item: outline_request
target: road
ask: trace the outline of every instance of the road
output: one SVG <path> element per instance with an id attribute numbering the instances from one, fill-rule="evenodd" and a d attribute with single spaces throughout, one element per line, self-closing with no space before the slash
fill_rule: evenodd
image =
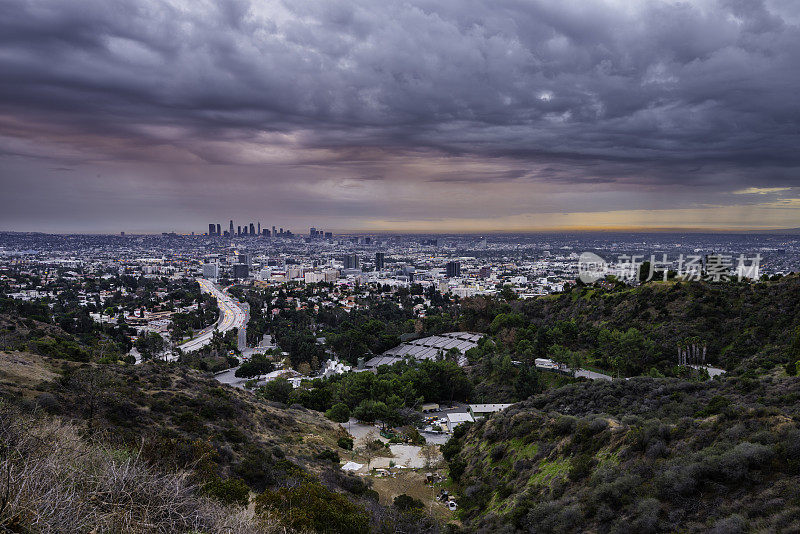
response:
<path id="1" fill-rule="evenodd" d="M 537 368 L 561 372 L 568 374 L 573 374 L 570 368 L 562 364 L 558 364 L 552 360 L 548 359 L 537 359 L 535 364 Z M 574 377 L 582 377 L 594 380 L 606 380 L 611 381 L 612 377 L 608 375 L 581 368 L 574 372 Z"/>
<path id="2" fill-rule="evenodd" d="M 232 368 L 228 369 L 215 374 L 215 378 L 218 382 L 232 386 L 240 389 L 244 389 L 244 385 L 247 379 L 241 378 L 236 378 L 235 373 L 239 366 Z"/>
<path id="3" fill-rule="evenodd" d="M 216 324 L 206 328 L 191 340 L 179 346 L 180 349 L 185 352 L 191 352 L 197 350 L 210 343 L 215 330 L 224 333 L 238 327 L 240 338 L 244 335 L 247 318 L 247 313 L 238 305 L 234 299 L 222 291 L 210 281 L 206 279 L 197 279 L 202 291 L 211 294 L 217 299 L 221 314 L 219 319 Z"/>
<path id="4" fill-rule="evenodd" d="M 584 377 L 593 380 L 606 380 L 611 381 L 612 377 L 608 375 L 588 370 L 581 368 L 575 372 L 575 377 Z"/>

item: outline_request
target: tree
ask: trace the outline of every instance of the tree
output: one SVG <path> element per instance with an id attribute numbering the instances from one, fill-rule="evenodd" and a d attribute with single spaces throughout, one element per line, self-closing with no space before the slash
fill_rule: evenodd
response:
<path id="1" fill-rule="evenodd" d="M 573 377 L 576 371 L 580 370 L 584 363 L 584 358 L 582 353 L 578 351 L 572 351 L 570 355 L 570 359 L 569 364 L 572 367 Z"/>
<path id="2" fill-rule="evenodd" d="M 165 346 L 164 338 L 155 332 L 151 332 L 139 337 L 135 343 L 136 348 L 142 356 L 143 359 L 151 359 L 162 352 Z"/>
<path id="3" fill-rule="evenodd" d="M 242 364 L 234 373 L 237 378 L 251 378 L 272 372 L 274 369 L 274 365 L 263 357 L 260 360 L 255 358 L 249 362 Z"/>
<path id="4" fill-rule="evenodd" d="M 350 409 L 346 404 L 342 403 L 337 403 L 328 410 L 326 412 L 326 417 L 331 420 L 338 423 L 344 423 L 349 421 L 350 417 Z"/>
<path id="5" fill-rule="evenodd" d="M 360 421 L 368 423 L 372 423 L 378 420 L 383 420 L 386 416 L 388 412 L 388 407 L 384 402 L 365 399 L 353 411 L 353 417 Z"/>
<path id="6" fill-rule="evenodd" d="M 377 435 L 374 430 L 370 430 L 363 439 L 364 445 L 356 450 L 357 453 L 366 460 L 368 470 L 370 467 L 371 461 L 377 456 L 380 449 L 376 446 L 382 443 L 377 439 Z"/>
<path id="7" fill-rule="evenodd" d="M 514 375 L 514 367 L 510 355 L 498 356 L 499 361 L 496 370 L 497 375 L 498 379 L 502 382 L 506 382 L 511 380 Z"/>
<path id="8" fill-rule="evenodd" d="M 510 301 L 517 300 L 518 296 L 510 285 L 504 285 L 500 293 L 503 299 Z"/>
<path id="9" fill-rule="evenodd" d="M 524 400 L 533 395 L 539 393 L 541 389 L 539 381 L 539 373 L 534 365 L 525 365 L 520 370 L 514 384 L 515 395 L 518 400 Z"/>
<path id="10" fill-rule="evenodd" d="M 293 391 L 293 387 L 291 383 L 284 378 L 278 377 L 266 383 L 261 389 L 261 393 L 266 399 L 278 402 L 287 403 Z"/>
<path id="11" fill-rule="evenodd" d="M 573 358 L 571 351 L 562 345 L 557 344 L 550 346 L 549 351 L 550 359 L 557 363 L 561 366 L 568 366 L 571 362 Z"/>
<path id="12" fill-rule="evenodd" d="M 460 350 L 456 347 L 452 347 L 445 353 L 444 358 L 449 361 L 458 362 L 462 354 Z"/>
<path id="13" fill-rule="evenodd" d="M 648 261 L 644 261 L 638 268 L 638 279 L 640 283 L 645 283 L 651 276 L 656 274 L 654 273 L 650 273 L 651 267 L 651 263 Z"/>
<path id="14" fill-rule="evenodd" d="M 105 368 L 101 367 L 96 369 L 88 368 L 83 368 L 67 374 L 62 378 L 62 384 L 66 389 L 71 390 L 76 394 L 81 406 L 85 410 L 87 426 L 90 433 L 95 430 L 95 420 L 102 407 L 106 406 L 114 385 L 114 377 Z"/>

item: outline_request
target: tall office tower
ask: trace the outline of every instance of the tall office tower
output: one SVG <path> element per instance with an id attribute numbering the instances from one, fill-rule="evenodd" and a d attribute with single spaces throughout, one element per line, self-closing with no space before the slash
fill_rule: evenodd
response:
<path id="1" fill-rule="evenodd" d="M 244 279 L 248 278 L 249 274 L 249 266 L 245 263 L 236 263 L 238 264 L 233 264 L 232 268 L 232 272 L 233 278 L 238 279 Z"/>
<path id="2" fill-rule="evenodd" d="M 385 253 L 383 252 L 376 252 L 375 257 L 375 269 L 379 271 L 384 269 L 385 263 Z"/>
<path id="3" fill-rule="evenodd" d="M 451 261 L 446 264 L 446 275 L 448 278 L 457 277 L 461 276 L 460 262 L 456 261 Z"/>
<path id="4" fill-rule="evenodd" d="M 239 225 L 237 225 L 237 236 L 241 236 L 241 226 Z"/>
<path id="5" fill-rule="evenodd" d="M 229 233 L 230 237 L 234 235 L 234 227 L 233 220 L 230 220 Z"/>
<path id="6" fill-rule="evenodd" d="M 252 223 L 250 223 L 249 226 L 249 233 L 250 235 L 254 235 L 255 233 L 255 225 Z"/>
<path id="7" fill-rule="evenodd" d="M 271 232 L 272 237 L 276 237 L 277 236 L 276 227 L 274 226 L 272 226 L 272 234 Z"/>
<path id="8" fill-rule="evenodd" d="M 349 254 L 344 257 L 344 269 L 355 269 L 359 268 L 359 258 L 357 254 L 353 253 L 354 254 Z"/>
<path id="9" fill-rule="evenodd" d="M 284 229 L 281 227 L 279 230 L 281 237 L 284 233 Z"/>
<path id="10" fill-rule="evenodd" d="M 259 221 L 257 226 L 258 228 L 258 232 L 257 230 L 258 235 L 261 235 L 262 233 L 261 227 L 261 223 Z"/>
<path id="11" fill-rule="evenodd" d="M 265 228 L 265 229 L 262 230 L 265 237 L 270 237 L 270 230 Z"/>
<path id="12" fill-rule="evenodd" d="M 328 239 L 332 239 L 332 232 L 325 232 L 325 238 Z"/>
<path id="13" fill-rule="evenodd" d="M 203 264 L 202 268 L 203 278 L 211 278 L 216 279 L 219 275 L 219 265 L 216 263 L 210 263 L 206 264 Z"/>
<path id="14" fill-rule="evenodd" d="M 212 223 L 211 222 L 208 226 L 208 235 L 210 236 L 214 236 L 215 234 L 215 225 Z"/>
<path id="15" fill-rule="evenodd" d="M 220 224 L 216 224 L 216 234 L 217 236 L 221 236 L 222 235 L 221 230 L 221 226 Z"/>
<path id="16" fill-rule="evenodd" d="M 313 238 L 316 236 L 316 228 L 312 227 L 310 229 L 310 237 Z"/>

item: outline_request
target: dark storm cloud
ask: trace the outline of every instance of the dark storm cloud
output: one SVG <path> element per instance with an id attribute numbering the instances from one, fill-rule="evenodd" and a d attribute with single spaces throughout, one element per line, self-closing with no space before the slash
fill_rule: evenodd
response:
<path id="1" fill-rule="evenodd" d="M 181 164 L 343 166 L 354 181 L 373 182 L 393 180 L 383 167 L 394 161 L 433 158 L 496 162 L 496 168 L 411 171 L 404 179 L 426 183 L 555 183 L 618 188 L 694 185 L 725 191 L 752 186 L 797 186 L 800 109 L 800 7 L 791 0 L 746 0 L 681 2 L 605 0 L 527 1 L 426 0 L 398 3 L 323 0 L 298 2 L 85 0 L 5 0 L 0 13 L 0 155 L 50 159 L 65 166 L 95 161 L 137 161 Z M 248 180 L 275 182 L 288 173 L 245 173 Z M 4 187 L 15 187 L 7 175 L 0 174 Z"/>

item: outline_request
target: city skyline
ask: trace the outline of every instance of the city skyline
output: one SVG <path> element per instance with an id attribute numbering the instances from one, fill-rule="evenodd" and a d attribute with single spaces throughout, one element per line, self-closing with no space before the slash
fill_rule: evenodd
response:
<path id="1" fill-rule="evenodd" d="M 0 21 L 0 188 L 3 192 L 0 231 L 107 233 L 203 232 L 211 220 L 225 227 L 231 212 L 248 221 L 281 221 L 284 228 L 307 229 L 309 221 L 332 232 L 484 233 L 595 230 L 644 230 L 749 231 L 800 227 L 799 146 L 800 6 L 787 0 L 650 2 L 611 1 L 430 3 L 425 0 L 386 6 L 357 1 L 308 3 L 225 1 L 208 4 L 130 0 L 119 3 L 9 0 Z"/>

